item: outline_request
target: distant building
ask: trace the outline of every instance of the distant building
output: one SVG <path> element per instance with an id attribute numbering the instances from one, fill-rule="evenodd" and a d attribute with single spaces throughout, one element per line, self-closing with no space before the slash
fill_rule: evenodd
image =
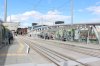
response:
<path id="1" fill-rule="evenodd" d="M 35 23 L 32 23 L 32 29 L 37 28 L 35 27 L 39 24 Z"/>
<path id="2" fill-rule="evenodd" d="M 33 26 L 37 25 L 37 23 L 32 23 L 32 27 Z"/>
<path id="3" fill-rule="evenodd" d="M 18 28 L 17 30 L 17 34 L 23 35 L 27 34 L 27 28 Z"/>
<path id="4" fill-rule="evenodd" d="M 16 31 L 20 24 L 19 22 L 3 22 L 2 24 L 11 31 Z"/>
<path id="5" fill-rule="evenodd" d="M 33 27 L 32 25 L 32 30 L 29 32 L 28 30 L 28 34 L 32 36 L 37 35 L 35 34 L 40 34 L 42 30 L 43 31 L 44 31 L 48 29 L 48 26 L 46 25 L 34 25 Z"/>
<path id="6" fill-rule="evenodd" d="M 39 29 L 37 30 L 43 30 L 43 28 L 46 29 L 44 28 L 48 26 L 46 25 L 35 25 L 34 27 L 33 25 L 33 30 Z"/>

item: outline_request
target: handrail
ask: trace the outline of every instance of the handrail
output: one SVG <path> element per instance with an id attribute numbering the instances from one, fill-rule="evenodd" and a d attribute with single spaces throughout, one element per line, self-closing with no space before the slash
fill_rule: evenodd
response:
<path id="1" fill-rule="evenodd" d="M 100 37 L 98 32 L 96 28 L 97 27 L 92 26 L 93 29 L 97 38 L 99 42 L 100 45 Z"/>

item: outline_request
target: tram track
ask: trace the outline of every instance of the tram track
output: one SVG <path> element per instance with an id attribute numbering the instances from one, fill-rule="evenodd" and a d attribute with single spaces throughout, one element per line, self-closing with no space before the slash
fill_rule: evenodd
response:
<path id="1" fill-rule="evenodd" d="M 25 38 L 24 41 L 26 43 L 31 43 L 29 44 L 30 46 L 31 47 L 40 53 L 42 53 L 43 54 L 56 64 L 57 66 L 61 66 L 60 63 L 66 61 L 70 60 L 74 62 L 76 62 L 76 64 L 79 64 L 81 66 L 88 66 L 88 65 L 79 61 L 77 61 L 77 60 L 70 57 L 64 55 L 53 50 L 47 48 L 39 45 L 40 44 L 35 44 L 35 42 L 30 41 L 28 42 Z"/>
<path id="2" fill-rule="evenodd" d="M 51 45 L 59 47 L 65 49 L 73 51 L 84 54 L 95 57 L 100 58 L 100 54 L 99 50 L 96 49 L 94 52 L 94 49 L 91 49 L 78 46 L 66 44 L 62 43 L 60 44 L 56 42 L 52 41 L 54 42 L 46 41 L 44 42 L 47 43 L 49 45 Z M 38 41 L 43 42 L 42 40 L 38 40 Z M 57 44 L 58 44 L 59 45 L 57 45 Z"/>
<path id="3" fill-rule="evenodd" d="M 65 49 L 73 51 L 84 54 L 91 56 L 100 58 L 100 52 L 99 51 L 95 52 L 97 51 L 92 51 L 92 49 L 87 49 L 79 47 L 72 45 L 65 45 L 67 44 L 60 45 L 62 44 L 58 45 L 56 45 L 55 43 L 53 44 L 52 45 L 55 46 Z M 52 42 L 48 43 L 50 42 L 44 42 L 49 44 L 47 45 L 51 45 L 51 43 Z"/>

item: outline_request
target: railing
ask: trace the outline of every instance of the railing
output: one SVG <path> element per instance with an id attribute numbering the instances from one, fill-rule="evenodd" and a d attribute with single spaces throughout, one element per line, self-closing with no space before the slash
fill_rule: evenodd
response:
<path id="1" fill-rule="evenodd" d="M 94 26 L 96 27 L 92 26 L 93 29 L 98 40 L 98 41 L 100 45 L 100 30 L 99 32 L 100 28 L 98 26 Z"/>

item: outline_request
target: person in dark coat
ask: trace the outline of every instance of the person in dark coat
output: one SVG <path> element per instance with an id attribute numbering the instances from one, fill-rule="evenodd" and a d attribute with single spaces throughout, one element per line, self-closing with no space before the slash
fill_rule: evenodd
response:
<path id="1" fill-rule="evenodd" d="M 9 31 L 8 36 L 8 40 L 10 45 L 11 44 L 11 40 L 13 40 L 13 36 Z"/>

